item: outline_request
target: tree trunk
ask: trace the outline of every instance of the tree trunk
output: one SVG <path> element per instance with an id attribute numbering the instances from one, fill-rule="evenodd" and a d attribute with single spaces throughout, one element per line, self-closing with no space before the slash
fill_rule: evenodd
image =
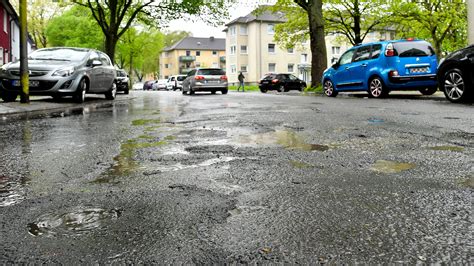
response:
<path id="1" fill-rule="evenodd" d="M 112 62 L 113 65 L 115 62 L 114 56 L 115 54 L 116 45 L 118 41 L 116 34 L 111 33 L 113 34 L 109 34 L 105 35 L 105 51 L 106 53 L 110 58 Z"/>
<path id="2" fill-rule="evenodd" d="M 321 78 L 323 73 L 327 66 L 327 53 L 326 48 L 324 26 L 324 22 L 322 10 L 322 1 L 310 1 L 309 7 L 307 11 L 309 20 L 310 38 L 310 46 L 312 55 L 311 62 L 311 87 L 317 87 L 321 85 Z"/>
<path id="3" fill-rule="evenodd" d="M 361 15 L 360 11 L 359 4 L 358 0 L 355 0 L 354 3 L 354 24 L 353 29 L 355 37 L 355 45 L 362 43 L 361 34 L 361 24 L 360 26 L 361 20 Z"/>

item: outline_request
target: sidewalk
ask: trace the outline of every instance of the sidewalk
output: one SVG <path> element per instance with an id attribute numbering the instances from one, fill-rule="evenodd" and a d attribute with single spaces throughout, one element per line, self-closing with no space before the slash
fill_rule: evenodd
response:
<path id="1" fill-rule="evenodd" d="M 14 115 L 30 113 L 36 113 L 48 111 L 63 110 L 69 108 L 78 108 L 86 106 L 92 104 L 109 104 L 113 101 L 106 100 L 102 97 L 98 96 L 88 96 L 85 102 L 81 104 L 73 102 L 71 98 L 66 98 L 59 101 L 55 101 L 50 97 L 43 97 L 35 96 L 30 98 L 30 103 L 26 104 L 20 103 L 18 99 L 14 102 L 6 102 L 0 101 L 0 116 Z M 119 94 L 114 101 L 121 101 L 133 98 L 129 95 L 125 95 Z"/>

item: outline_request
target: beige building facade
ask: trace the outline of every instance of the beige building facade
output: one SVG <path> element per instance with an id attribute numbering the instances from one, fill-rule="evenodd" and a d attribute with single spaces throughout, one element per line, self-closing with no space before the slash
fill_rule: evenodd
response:
<path id="1" fill-rule="evenodd" d="M 246 83 L 255 84 L 267 73 L 277 72 L 290 73 L 303 79 L 309 79 L 309 73 L 306 69 L 310 63 L 309 45 L 305 44 L 300 44 L 291 49 L 282 48 L 274 41 L 275 25 L 284 21 L 282 17 L 266 12 L 257 17 L 252 14 L 234 20 L 226 24 L 226 72 L 230 83 L 238 83 L 237 77 L 240 72 L 244 73 Z"/>
<path id="2" fill-rule="evenodd" d="M 187 74 L 191 69 L 201 67 L 209 67 L 225 69 L 226 65 L 225 48 L 225 39 L 212 37 L 206 38 L 187 37 L 164 49 L 160 56 L 160 73 L 159 78 L 162 79 L 168 78 L 169 76 L 181 74 Z"/>
<path id="3" fill-rule="evenodd" d="M 287 49 L 278 45 L 274 39 L 274 34 L 275 25 L 285 21 L 285 16 L 268 12 L 264 12 L 256 16 L 251 13 L 244 17 L 240 17 L 226 24 L 226 71 L 230 83 L 238 83 L 238 74 L 242 71 L 245 77 L 245 82 L 249 84 L 256 84 L 265 74 L 274 72 L 285 73 L 290 73 L 309 83 L 311 80 L 311 54 L 309 42 L 295 44 L 293 49 Z M 330 66 L 337 61 L 342 54 L 352 46 L 342 35 L 334 34 L 330 34 L 326 36 L 327 60 L 327 65 Z M 389 40 L 395 37 L 394 31 L 390 30 L 370 33 L 365 38 L 364 43 L 382 40 Z"/>

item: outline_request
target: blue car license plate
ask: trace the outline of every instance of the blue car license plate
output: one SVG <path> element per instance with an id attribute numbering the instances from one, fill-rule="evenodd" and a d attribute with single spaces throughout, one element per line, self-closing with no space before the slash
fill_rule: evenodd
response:
<path id="1" fill-rule="evenodd" d="M 420 68 L 412 68 L 410 69 L 410 73 L 425 73 L 429 72 L 429 68 L 427 67 L 424 67 Z"/>

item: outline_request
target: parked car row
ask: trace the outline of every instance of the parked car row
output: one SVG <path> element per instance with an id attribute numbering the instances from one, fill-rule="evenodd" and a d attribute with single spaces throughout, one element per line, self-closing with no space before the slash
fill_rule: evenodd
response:
<path id="1" fill-rule="evenodd" d="M 406 40 L 384 41 L 364 44 L 355 46 L 346 51 L 337 62 L 323 73 L 322 80 L 324 93 L 330 97 L 336 97 L 339 92 L 352 91 L 367 91 L 370 97 L 377 98 L 384 97 L 394 90 L 418 90 L 424 95 L 432 95 L 439 89 L 444 92 L 447 99 L 453 102 L 461 102 L 473 98 L 474 62 L 474 45 L 453 53 L 448 56 L 438 65 L 437 57 L 432 46 L 427 41 L 408 39 Z"/>
<path id="2" fill-rule="evenodd" d="M 86 93 L 100 94 L 104 94 L 107 99 L 115 99 L 117 90 L 116 81 L 116 71 L 109 57 L 104 53 L 93 49 L 60 47 L 39 49 L 31 53 L 28 58 L 29 76 L 29 95 L 44 95 L 51 96 L 57 100 L 65 96 L 72 96 L 75 102 L 82 103 L 85 99 Z M 4 64 L 0 69 L 0 78 L 1 82 L 0 91 L 0 97 L 6 102 L 15 101 L 21 90 L 20 73 L 20 61 Z"/>

